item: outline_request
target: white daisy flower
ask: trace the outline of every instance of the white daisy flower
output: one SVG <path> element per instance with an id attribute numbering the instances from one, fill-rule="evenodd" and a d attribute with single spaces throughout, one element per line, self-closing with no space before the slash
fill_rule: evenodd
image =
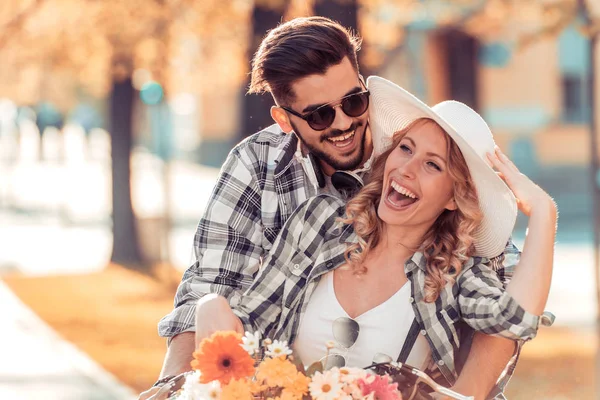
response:
<path id="1" fill-rule="evenodd" d="M 353 382 L 359 379 L 363 379 L 367 377 L 368 373 L 365 369 L 346 367 L 342 367 L 338 369 L 339 374 L 339 378 L 342 383 L 348 383 Z"/>
<path id="2" fill-rule="evenodd" d="M 337 375 L 335 374 L 323 374 L 318 372 L 313 376 L 309 386 L 309 392 L 312 398 L 316 400 L 336 400 L 342 397 L 348 396 L 342 391 L 342 386 Z"/>
<path id="3" fill-rule="evenodd" d="M 292 354 L 292 350 L 287 346 L 287 342 L 285 341 L 274 340 L 273 343 L 269 344 L 265 353 L 268 356 L 273 357 L 286 356 Z"/>
<path id="4" fill-rule="evenodd" d="M 221 390 L 219 381 L 215 381 L 205 384 L 200 383 L 199 379 L 201 374 L 200 371 L 196 371 L 191 374 L 187 375 L 185 382 L 182 387 L 182 393 L 178 398 L 178 400 L 217 400 L 220 398 Z"/>
<path id="5" fill-rule="evenodd" d="M 254 355 L 258 350 L 260 346 L 260 342 L 261 336 L 260 332 L 256 331 L 253 335 L 251 332 L 246 332 L 242 340 L 243 343 L 241 345 L 250 355 Z"/>

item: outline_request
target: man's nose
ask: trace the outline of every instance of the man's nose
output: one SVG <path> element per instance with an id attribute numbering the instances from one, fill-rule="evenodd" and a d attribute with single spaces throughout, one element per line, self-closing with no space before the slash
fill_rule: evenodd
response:
<path id="1" fill-rule="evenodd" d="M 338 130 L 345 131 L 349 129 L 352 125 L 353 121 L 352 117 L 350 117 L 342 110 L 342 106 L 343 105 L 339 104 L 333 107 L 336 113 L 334 121 L 331 127 Z"/>

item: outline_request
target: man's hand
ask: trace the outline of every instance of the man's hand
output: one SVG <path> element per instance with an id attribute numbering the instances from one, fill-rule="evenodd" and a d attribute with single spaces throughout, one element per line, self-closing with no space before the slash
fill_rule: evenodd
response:
<path id="1" fill-rule="evenodd" d="M 221 296 L 214 294 L 210 294 L 202 297 L 199 301 L 196 308 L 196 332 L 195 343 L 197 348 L 202 340 L 210 336 L 217 331 L 234 331 L 243 334 L 243 326 L 240 320 L 233 312 L 227 299 Z"/>
<path id="2" fill-rule="evenodd" d="M 157 393 L 160 388 L 161 387 L 153 387 L 143 392 L 139 395 L 138 400 L 145 400 L 149 398 L 153 395 Z"/>

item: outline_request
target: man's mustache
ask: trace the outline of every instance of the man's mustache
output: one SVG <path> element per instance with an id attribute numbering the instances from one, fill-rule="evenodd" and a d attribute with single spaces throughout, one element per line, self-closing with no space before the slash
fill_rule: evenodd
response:
<path id="1" fill-rule="evenodd" d="M 355 130 L 363 125 L 361 122 L 354 122 L 350 127 L 350 128 L 344 131 L 337 129 L 335 129 L 331 131 L 326 135 L 321 136 L 321 142 L 322 142 L 331 138 L 343 135 L 351 132 Z"/>

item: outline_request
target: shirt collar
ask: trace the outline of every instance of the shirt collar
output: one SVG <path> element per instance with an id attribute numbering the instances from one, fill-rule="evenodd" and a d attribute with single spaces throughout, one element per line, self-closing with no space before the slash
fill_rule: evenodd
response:
<path id="1" fill-rule="evenodd" d="M 276 158 L 277 166 L 275 169 L 275 174 L 276 176 L 284 172 L 291 164 L 294 159 L 294 154 L 296 150 L 298 139 L 295 134 L 287 134 L 282 131 L 282 134 L 286 135 L 282 145 L 280 154 Z"/>

